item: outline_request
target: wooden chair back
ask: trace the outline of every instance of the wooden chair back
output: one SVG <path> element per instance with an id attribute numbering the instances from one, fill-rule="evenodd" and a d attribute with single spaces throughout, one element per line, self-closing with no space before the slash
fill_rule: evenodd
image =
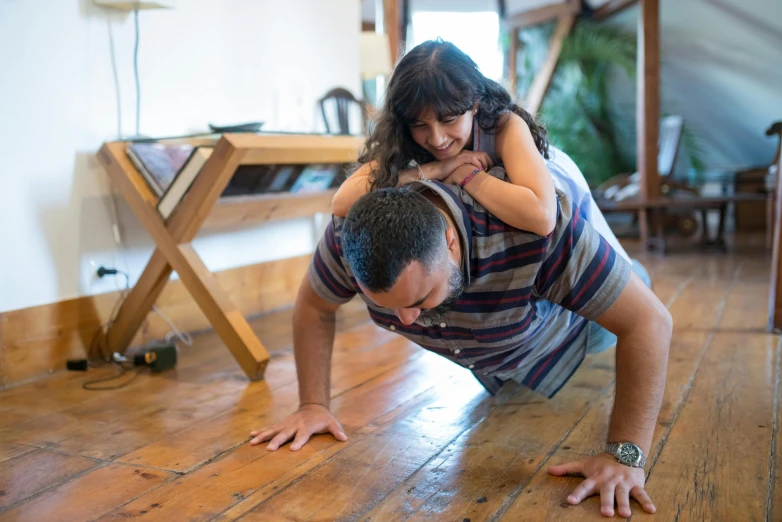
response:
<path id="1" fill-rule="evenodd" d="M 351 92 L 343 88 L 336 88 L 329 91 L 324 97 L 319 100 L 320 107 L 327 133 L 331 134 L 350 135 L 350 105 L 356 105 L 360 111 L 362 123 L 364 116 L 364 106 L 363 102 L 355 98 Z M 327 109 L 328 104 L 333 104 L 336 109 L 336 121 L 330 121 Z"/>

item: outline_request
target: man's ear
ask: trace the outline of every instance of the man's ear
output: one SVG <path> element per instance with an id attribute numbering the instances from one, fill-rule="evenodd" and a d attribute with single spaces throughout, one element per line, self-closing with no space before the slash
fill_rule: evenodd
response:
<path id="1" fill-rule="evenodd" d="M 458 237 L 454 228 L 450 226 L 446 231 L 446 241 L 448 249 L 450 253 L 454 253 L 459 245 L 458 241 Z"/>

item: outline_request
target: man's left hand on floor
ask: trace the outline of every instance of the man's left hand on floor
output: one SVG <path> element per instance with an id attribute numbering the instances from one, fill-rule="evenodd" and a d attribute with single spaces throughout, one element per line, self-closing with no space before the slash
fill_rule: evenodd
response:
<path id="1" fill-rule="evenodd" d="M 621 464 L 611 455 L 604 453 L 598 455 L 549 467 L 548 472 L 553 475 L 561 476 L 566 475 L 580 475 L 586 479 L 568 496 L 568 502 L 573 505 L 579 504 L 584 499 L 594 494 L 600 494 L 601 500 L 601 512 L 604 516 L 613 517 L 616 511 L 622 517 L 631 517 L 630 500 L 631 496 L 637 500 L 647 512 L 653 513 L 657 510 L 644 489 L 645 479 L 645 472 L 643 468 L 634 468 Z M 619 508 L 615 510 L 615 504 Z"/>

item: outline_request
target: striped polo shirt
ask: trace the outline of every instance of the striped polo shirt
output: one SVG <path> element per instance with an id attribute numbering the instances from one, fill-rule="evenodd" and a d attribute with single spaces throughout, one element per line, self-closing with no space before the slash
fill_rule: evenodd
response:
<path id="1" fill-rule="evenodd" d="M 631 266 L 585 219 L 566 191 L 557 187 L 558 204 L 556 229 L 546 237 L 511 227 L 496 218 L 461 188 L 434 181 L 423 181 L 407 185 L 411 190 L 435 192 L 446 204 L 461 240 L 465 290 L 439 324 L 427 327 L 417 324 L 403 325 L 391 309 L 379 307 L 361 292 L 341 248 L 341 231 L 344 218 L 333 217 L 315 251 L 308 274 L 312 287 L 321 298 L 335 304 L 346 303 L 358 293 L 367 305 L 371 320 L 380 327 L 397 333 L 425 348 L 479 374 L 514 380 L 547 397 L 553 397 L 573 374 L 586 356 L 588 321 L 598 319 L 616 300 L 630 278 Z M 491 174 L 505 181 L 505 170 L 496 167 Z"/>

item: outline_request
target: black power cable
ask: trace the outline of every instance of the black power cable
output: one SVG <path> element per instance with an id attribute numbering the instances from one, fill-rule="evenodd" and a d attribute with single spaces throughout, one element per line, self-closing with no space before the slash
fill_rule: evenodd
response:
<path id="1" fill-rule="evenodd" d="M 115 381 L 121 378 L 129 372 L 133 368 L 125 366 L 122 362 L 115 361 L 121 368 L 120 372 L 114 375 L 93 380 L 84 382 L 82 385 L 83 389 L 93 391 L 115 390 L 126 387 L 136 379 L 141 372 L 141 368 L 135 371 L 131 377 L 125 381 L 119 384 L 110 386 L 96 386 L 98 384 Z"/>
<path id="2" fill-rule="evenodd" d="M 121 306 L 124 302 L 129 292 L 129 276 L 126 272 L 101 266 L 97 272 L 100 277 L 118 274 L 125 277 L 125 288 L 113 306 L 109 319 L 97 328 L 91 340 L 87 356 L 89 361 L 97 354 L 103 362 L 117 364 L 120 368 L 120 372 L 110 376 L 84 382 L 81 386 L 86 390 L 114 390 L 127 386 L 140 374 L 142 369 L 136 370 L 131 378 L 117 385 L 111 386 L 94 386 L 102 383 L 111 382 L 121 378 L 133 369 L 132 363 L 128 366 L 113 356 L 107 343 L 107 337 L 109 329 L 116 320 Z"/>

